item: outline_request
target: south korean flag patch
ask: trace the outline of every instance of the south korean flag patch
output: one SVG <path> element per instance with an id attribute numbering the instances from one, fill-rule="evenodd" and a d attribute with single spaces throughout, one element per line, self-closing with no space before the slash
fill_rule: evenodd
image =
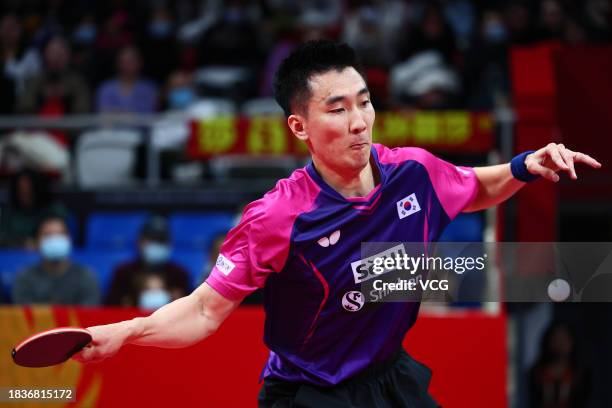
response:
<path id="1" fill-rule="evenodd" d="M 413 193 L 408 196 L 397 202 L 397 208 L 399 219 L 402 219 L 420 211 L 421 209 L 415 194 Z"/>

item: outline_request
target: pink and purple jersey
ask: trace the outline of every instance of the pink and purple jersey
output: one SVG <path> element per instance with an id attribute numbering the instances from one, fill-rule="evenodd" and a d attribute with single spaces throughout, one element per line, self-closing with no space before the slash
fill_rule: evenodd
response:
<path id="1" fill-rule="evenodd" d="M 264 304 L 266 315 L 264 340 L 271 352 L 262 376 L 325 386 L 334 385 L 356 374 L 369 365 L 386 359 L 399 348 L 406 333 L 415 322 L 419 307 L 417 302 L 358 302 L 347 293 L 360 291 L 359 280 L 351 265 L 362 258 L 361 242 L 435 242 L 449 222 L 471 202 L 478 189 L 478 182 L 473 169 L 454 166 L 419 148 L 390 148 L 375 143 L 371 151 L 380 176 L 380 184 L 366 197 L 345 198 L 324 182 L 312 164 L 297 170 L 287 179 L 280 180 L 275 187 L 262 198 L 248 205 L 239 224 L 229 232 L 216 264 L 206 282 L 223 296 L 232 300 L 239 300 L 258 288 L 264 288 Z"/>

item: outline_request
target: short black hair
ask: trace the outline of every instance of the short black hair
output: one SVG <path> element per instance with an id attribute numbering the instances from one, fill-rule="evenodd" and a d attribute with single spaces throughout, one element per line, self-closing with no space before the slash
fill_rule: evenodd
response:
<path id="1" fill-rule="evenodd" d="M 333 70 L 340 71 L 348 67 L 353 67 L 363 76 L 361 66 L 353 49 L 346 44 L 327 40 L 315 40 L 300 44 L 288 57 L 283 60 L 275 75 L 274 82 L 274 95 L 277 102 L 282 108 L 287 118 L 292 112 L 292 107 L 303 110 L 311 94 L 308 81 L 312 75 L 324 73 Z"/>
<path id="2" fill-rule="evenodd" d="M 48 222 L 57 221 L 61 222 L 63 224 L 66 231 L 69 235 L 69 228 L 67 219 L 63 216 L 53 211 L 49 211 L 42 214 L 36 225 L 35 234 L 35 238 L 38 239 L 43 228 Z"/>
<path id="3" fill-rule="evenodd" d="M 170 227 L 167 218 L 162 215 L 157 214 L 150 217 L 143 225 L 140 231 L 139 237 L 142 241 L 143 239 L 161 242 L 170 242 Z"/>

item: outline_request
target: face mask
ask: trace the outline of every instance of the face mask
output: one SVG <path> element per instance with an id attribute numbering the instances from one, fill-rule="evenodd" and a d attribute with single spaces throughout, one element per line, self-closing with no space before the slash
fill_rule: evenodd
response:
<path id="1" fill-rule="evenodd" d="M 170 302 L 171 298 L 169 294 L 166 290 L 162 289 L 149 289 L 144 291 L 140 294 L 139 301 L 139 307 L 142 309 L 151 310 L 155 310 L 161 307 Z"/>
<path id="2" fill-rule="evenodd" d="M 78 44 L 89 44 L 93 43 L 96 37 L 97 33 L 96 26 L 87 24 L 81 26 L 73 33 L 73 37 L 74 41 Z"/>
<path id="3" fill-rule="evenodd" d="M 40 245 L 40 251 L 43 258 L 49 260 L 58 260 L 67 258 L 70 253 L 71 247 L 71 243 L 69 239 L 66 235 L 60 234 L 56 234 L 54 235 L 50 235 L 42 239 Z"/>
<path id="4" fill-rule="evenodd" d="M 492 43 L 500 43 L 506 40 L 507 36 L 506 30 L 503 24 L 499 22 L 490 22 L 487 26 L 485 30 L 485 37 L 487 42 Z"/>
<path id="5" fill-rule="evenodd" d="M 184 109 L 193 102 L 196 98 L 195 93 L 190 88 L 184 87 L 180 87 L 182 88 L 177 88 L 171 91 L 169 95 L 169 104 L 172 109 Z"/>
<path id="6" fill-rule="evenodd" d="M 169 36 L 171 32 L 172 27 L 169 21 L 163 20 L 157 20 L 150 23 L 149 27 L 149 31 L 152 36 L 156 38 L 165 38 Z"/>
<path id="7" fill-rule="evenodd" d="M 142 254 L 144 261 L 148 264 L 160 264 L 165 262 L 169 259 L 170 255 L 170 247 L 164 244 L 153 242 L 151 242 L 144 245 Z"/>

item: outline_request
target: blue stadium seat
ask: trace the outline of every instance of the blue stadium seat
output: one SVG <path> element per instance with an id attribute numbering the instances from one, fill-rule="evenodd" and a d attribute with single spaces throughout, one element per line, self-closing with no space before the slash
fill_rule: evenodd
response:
<path id="1" fill-rule="evenodd" d="M 441 242 L 482 242 L 484 237 L 484 214 L 477 212 L 475 213 L 461 213 L 451 222 L 443 232 L 439 240 Z M 474 271 L 463 276 L 463 280 L 457 295 L 464 299 L 470 299 L 470 301 L 452 302 L 452 306 L 471 308 L 480 306 L 480 302 L 473 300 L 481 298 L 486 286 L 486 278 L 485 274 L 479 271 Z M 468 250 L 460 247 L 445 247 L 441 256 L 468 256 L 477 257 L 483 254 L 484 248 L 478 248 L 478 246 L 470 246 Z"/>
<path id="2" fill-rule="evenodd" d="M 147 212 L 110 212 L 106 213 L 94 213 L 90 215 L 87 221 L 86 240 L 86 246 L 88 249 L 125 250 L 131 250 L 135 248 L 139 232 L 142 226 L 148 217 Z"/>
<path id="3" fill-rule="evenodd" d="M 135 249 L 131 250 L 122 250 L 116 251 L 87 249 L 85 250 L 75 250 L 72 255 L 73 261 L 89 268 L 97 277 L 101 292 L 104 298 L 109 288 L 112 278 L 114 270 L 119 264 L 131 260 L 135 255 Z"/>
<path id="4" fill-rule="evenodd" d="M 0 250 L 0 289 L 7 299 L 10 299 L 11 289 L 16 275 L 22 270 L 38 262 L 40 258 L 39 254 L 33 251 L 17 250 Z"/>
<path id="5" fill-rule="evenodd" d="M 209 271 L 204 270 L 207 264 L 207 257 L 204 251 L 196 251 L 174 250 L 172 256 L 172 260 L 187 270 L 190 276 L 190 283 L 193 289 L 195 288 L 203 282 L 204 274 L 208 275 Z"/>
<path id="6" fill-rule="evenodd" d="M 443 232 L 439 240 L 441 242 L 479 242 L 483 241 L 483 231 L 484 233 L 483 216 L 481 213 L 461 213 L 449 224 Z"/>
<path id="7" fill-rule="evenodd" d="M 208 212 L 204 213 L 175 213 L 170 216 L 170 224 L 174 248 L 179 251 L 183 250 L 202 251 L 207 254 L 211 244 L 215 238 L 220 234 L 226 234 L 234 224 L 235 214 L 231 212 Z"/>

